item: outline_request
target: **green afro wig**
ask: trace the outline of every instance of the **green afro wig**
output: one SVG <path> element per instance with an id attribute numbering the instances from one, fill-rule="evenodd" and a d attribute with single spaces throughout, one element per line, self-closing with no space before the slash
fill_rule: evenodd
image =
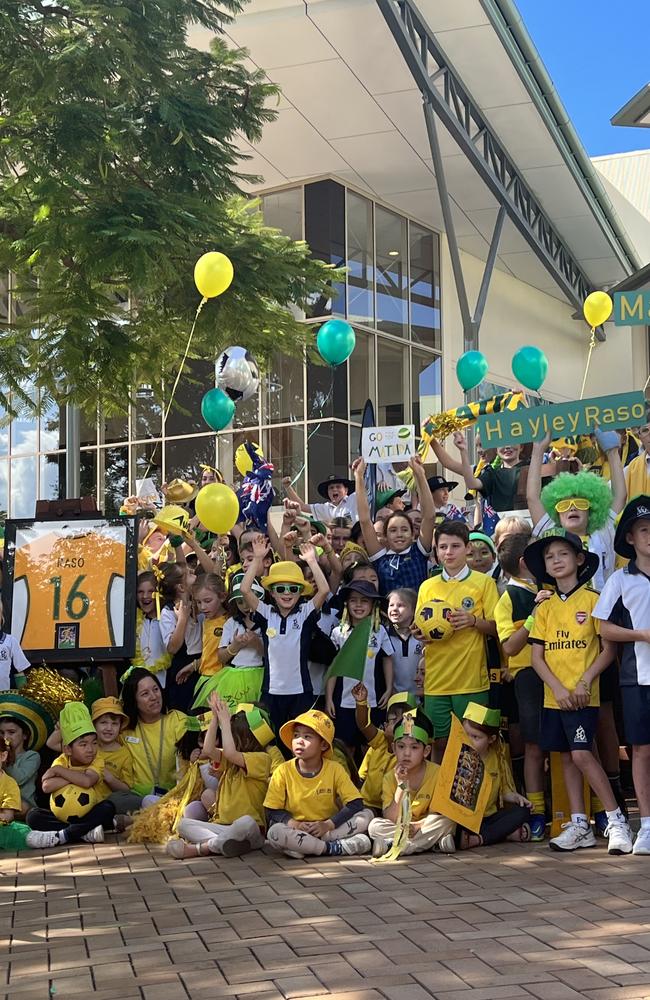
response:
<path id="1" fill-rule="evenodd" d="M 612 506 L 613 498 L 609 485 L 598 476 L 588 471 L 582 471 L 576 474 L 568 473 L 561 473 L 543 488 L 540 498 L 548 516 L 558 524 L 558 516 L 554 506 L 560 501 L 573 497 L 585 498 L 591 502 L 587 530 L 590 535 L 605 526 Z"/>

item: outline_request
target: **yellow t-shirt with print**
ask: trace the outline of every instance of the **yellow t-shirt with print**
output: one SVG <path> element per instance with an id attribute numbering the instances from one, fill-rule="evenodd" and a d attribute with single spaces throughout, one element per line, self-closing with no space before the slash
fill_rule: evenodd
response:
<path id="1" fill-rule="evenodd" d="M 512 578 L 497 603 L 494 614 L 499 642 L 503 643 L 522 627 L 524 623 L 532 612 L 537 589 L 533 583 L 529 584 L 521 579 L 516 581 Z M 506 657 L 508 670 L 514 675 L 520 670 L 531 665 L 531 650 L 527 641 L 522 649 L 515 656 Z"/>
<path id="2" fill-rule="evenodd" d="M 331 759 L 324 759 L 319 773 L 313 777 L 308 778 L 300 774 L 295 759 L 285 763 L 276 769 L 272 776 L 264 803 L 265 808 L 275 810 L 286 810 L 296 821 L 318 821 L 332 818 L 345 804 L 361 797 L 360 792 L 355 786 L 342 766 Z"/>
<path id="3" fill-rule="evenodd" d="M 489 690 L 489 682 L 485 636 L 472 627 L 456 631 L 446 640 L 427 642 L 424 646 L 425 672 L 424 692 L 426 696 L 463 694 Z M 478 619 L 493 620 L 499 596 L 494 579 L 484 574 L 469 570 L 461 579 L 447 579 L 441 574 L 423 582 L 419 589 L 416 613 L 422 605 L 433 600 L 444 601 L 452 607 L 475 615 Z"/>
<path id="4" fill-rule="evenodd" d="M 170 790 L 176 783 L 176 744 L 186 731 L 186 714 L 177 710 L 171 710 L 156 722 L 150 723 L 137 722 L 135 729 L 123 730 L 122 737 L 132 757 L 134 777 L 133 788 L 144 794 L 150 793 L 155 786 Z"/>
<path id="5" fill-rule="evenodd" d="M 566 689 L 572 692 L 584 673 L 591 665 L 600 653 L 600 622 L 591 615 L 600 595 L 583 584 L 566 596 L 555 593 L 537 608 L 529 641 L 544 646 L 544 658 L 550 670 Z M 544 684 L 544 707 L 558 709 L 558 704 L 550 688 Z M 595 678 L 591 686 L 590 706 L 599 707 L 599 679 Z"/>
<path id="6" fill-rule="evenodd" d="M 215 675 L 223 666 L 218 657 L 219 644 L 223 633 L 223 628 L 228 616 L 223 615 L 210 619 L 204 618 L 202 632 L 202 651 L 199 668 L 199 675 Z"/>
<path id="7" fill-rule="evenodd" d="M 0 772 L 0 809 L 19 811 L 22 809 L 20 789 L 17 783 L 11 776 L 4 772 Z"/>
<path id="8" fill-rule="evenodd" d="M 423 779 L 418 789 L 411 791 L 411 814 L 413 820 L 419 820 L 430 814 L 430 805 L 439 775 L 439 766 L 427 760 L 425 764 L 425 771 Z M 395 791 L 397 787 L 397 782 L 393 769 L 384 776 L 382 791 L 382 807 L 384 811 L 390 806 L 394 799 Z"/>
<path id="9" fill-rule="evenodd" d="M 271 759 L 265 751 L 244 753 L 245 769 L 227 761 L 219 772 L 220 778 L 215 805 L 213 811 L 213 822 L 229 826 L 242 816 L 251 816 L 261 827 L 265 827 L 264 802 L 271 770 Z"/>
<path id="10" fill-rule="evenodd" d="M 361 791 L 365 806 L 375 809 L 382 809 L 382 792 L 384 779 L 388 771 L 392 771 L 396 765 L 396 759 L 390 747 L 384 731 L 379 730 L 369 743 L 369 747 L 359 769 L 359 775 L 363 780 Z"/>
<path id="11" fill-rule="evenodd" d="M 99 751 L 103 759 L 103 765 L 119 780 L 125 784 L 131 789 L 135 784 L 133 758 L 126 744 L 120 739 L 120 747 L 116 750 L 107 751 L 103 750 Z M 112 792 L 111 788 L 105 782 L 102 777 L 98 785 L 104 798 L 108 797 Z"/>

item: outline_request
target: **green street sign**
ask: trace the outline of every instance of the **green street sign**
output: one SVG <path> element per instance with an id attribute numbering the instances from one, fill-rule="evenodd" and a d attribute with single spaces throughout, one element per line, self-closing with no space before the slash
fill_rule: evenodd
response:
<path id="1" fill-rule="evenodd" d="M 650 290 L 642 291 L 636 291 L 618 292 L 613 294 L 614 306 L 614 326 L 650 325 Z"/>
<path id="2" fill-rule="evenodd" d="M 479 418 L 476 425 L 483 449 L 505 446 L 509 444 L 521 444 L 542 439 L 549 431 L 553 439 L 561 437 L 592 433 L 598 425 L 602 431 L 638 425 L 646 421 L 646 401 L 643 392 L 638 391 L 557 404 L 546 405 L 486 415 Z"/>

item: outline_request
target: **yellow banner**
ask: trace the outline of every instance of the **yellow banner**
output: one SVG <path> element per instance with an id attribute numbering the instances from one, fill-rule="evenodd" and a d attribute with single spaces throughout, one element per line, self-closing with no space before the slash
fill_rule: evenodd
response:
<path id="1" fill-rule="evenodd" d="M 471 746 L 460 721 L 452 715 L 451 730 L 429 810 L 443 815 L 474 833 L 478 833 L 492 791 L 492 779 L 486 769 L 484 762 L 476 750 Z"/>

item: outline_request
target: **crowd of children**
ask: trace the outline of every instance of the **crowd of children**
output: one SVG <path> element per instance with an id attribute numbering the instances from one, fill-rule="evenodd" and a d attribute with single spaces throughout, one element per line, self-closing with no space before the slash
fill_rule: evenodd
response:
<path id="1" fill-rule="evenodd" d="M 229 536 L 212 537 L 195 522 L 157 559 L 150 548 L 152 530 L 144 531 L 137 591 L 137 650 L 123 676 L 120 696 L 65 704 L 45 749 L 39 746 L 16 697 L 0 699 L 0 848 L 40 848 L 103 840 L 107 833 L 126 831 L 131 839 L 163 841 L 175 859 L 215 854 L 231 857 L 267 846 L 291 857 L 364 855 L 383 860 L 430 850 L 448 853 L 504 842 L 543 841 L 549 820 L 548 753 L 559 754 L 570 816 L 548 843 L 557 852 L 592 847 L 602 832 L 610 854 L 650 854 L 650 493 L 647 462 L 627 478 L 645 489 L 629 499 L 617 435 L 598 434 L 611 483 L 543 440 L 524 467 L 517 449 L 500 449 L 496 463 L 470 469 L 464 438 L 457 434 L 458 462 L 437 445 L 438 459 L 464 477 L 467 487 L 490 496 L 501 516 L 495 526 L 474 522 L 448 499 L 454 484 L 437 475 L 428 480 L 419 458 L 409 462 L 410 498 L 401 490 L 380 490 L 374 518 L 364 483 L 365 463 L 354 461 L 351 480 L 332 476 L 317 487 L 324 503 L 307 504 L 288 487 L 279 531 L 238 525 Z M 470 830 L 447 816 L 436 789 L 454 720 L 461 720 L 465 738 L 490 783 L 479 824 Z M 620 781 L 619 744 L 628 744 L 641 827 L 634 838 Z M 13 676 L 29 666 L 15 640 L 1 634 Z M 511 511 L 523 467 L 528 511 Z M 650 424 L 638 433 L 642 444 L 650 443 Z"/>

